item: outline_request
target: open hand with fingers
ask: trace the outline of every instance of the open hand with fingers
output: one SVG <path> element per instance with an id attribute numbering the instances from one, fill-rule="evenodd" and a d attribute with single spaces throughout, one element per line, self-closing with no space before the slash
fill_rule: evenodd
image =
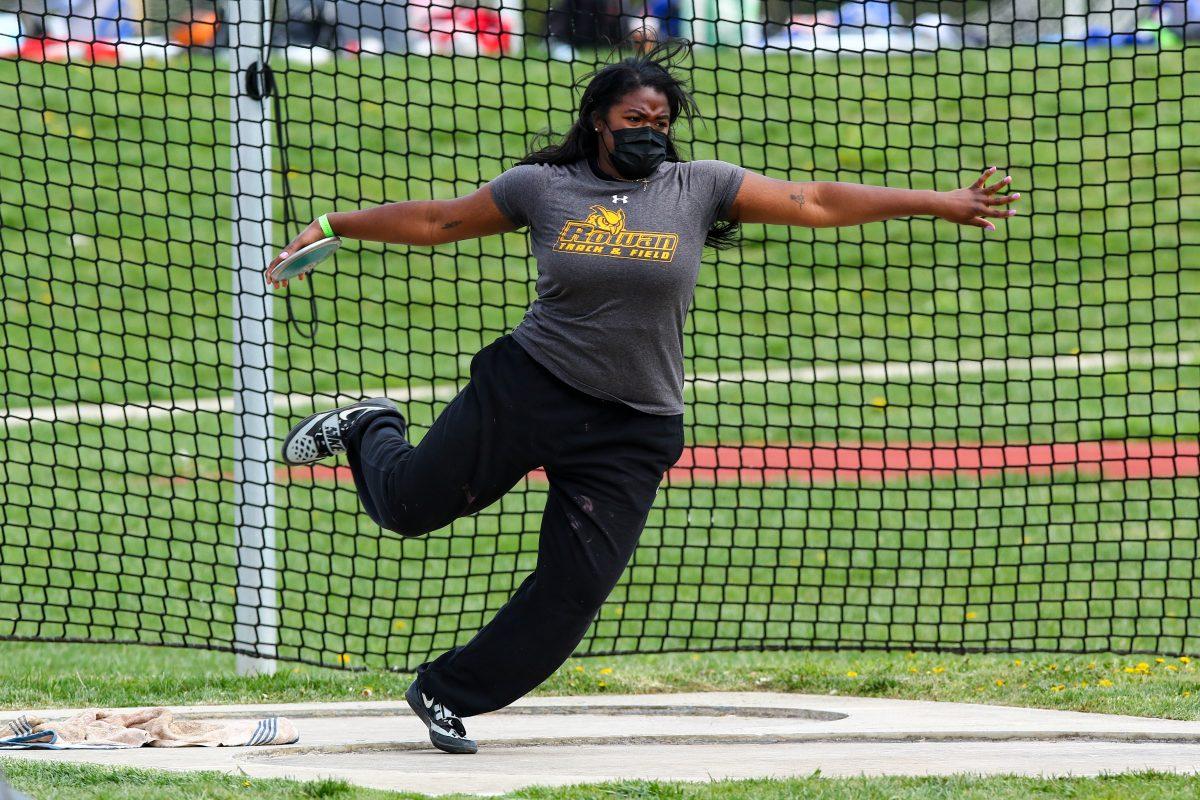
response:
<path id="1" fill-rule="evenodd" d="M 961 189 L 940 193 L 941 199 L 940 208 L 937 215 L 943 219 L 965 225 L 972 225 L 991 231 L 996 230 L 996 224 L 989 218 L 1009 218 L 1016 215 L 1017 210 L 1007 207 L 1022 197 L 1019 193 L 1003 194 L 1002 190 L 1006 189 L 1012 182 L 1011 176 L 1007 176 L 989 186 L 988 182 L 998 171 L 998 167 L 989 167 L 971 186 Z"/>

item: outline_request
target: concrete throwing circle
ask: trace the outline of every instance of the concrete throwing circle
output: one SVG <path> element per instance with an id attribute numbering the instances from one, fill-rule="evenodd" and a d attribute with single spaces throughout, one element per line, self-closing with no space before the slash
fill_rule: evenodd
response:
<path id="1" fill-rule="evenodd" d="M 619 697 L 529 698 L 503 711 L 467 720 L 469 732 L 482 745 L 479 755 L 456 758 L 434 751 L 407 713 L 386 723 L 391 736 L 371 743 L 306 744 L 259 753 L 241 761 L 297 777 L 315 772 L 372 786 L 436 793 L 451 778 L 458 791 L 485 793 L 512 791 L 529 785 L 554 785 L 622 779 L 689 780 L 801 776 L 819 770 L 825 775 L 942 774 L 962 773 L 1083 774 L 1129 770 L 1195 771 L 1200 763 L 1200 723 L 979 705 L 828 696 L 740 693 Z"/>
<path id="2" fill-rule="evenodd" d="M 561 785 L 623 779 L 708 781 L 714 779 L 804 776 L 819 770 L 825 776 L 983 774 L 1078 775 L 1147 770 L 1194 772 L 1200 769 L 1200 722 L 1156 719 L 971 704 L 770 693 L 698 693 L 644 696 L 530 697 L 503 711 L 467 719 L 468 731 L 481 745 L 475 756 L 449 756 L 431 748 L 424 727 L 401 701 L 171 709 L 195 718 L 285 716 L 298 726 L 300 743 L 285 747 L 7 753 L 5 757 L 30 757 L 178 770 L 218 770 L 258 777 L 337 778 L 368 787 L 439 794 L 450 784 L 459 793 L 494 794 L 534 785 Z"/>

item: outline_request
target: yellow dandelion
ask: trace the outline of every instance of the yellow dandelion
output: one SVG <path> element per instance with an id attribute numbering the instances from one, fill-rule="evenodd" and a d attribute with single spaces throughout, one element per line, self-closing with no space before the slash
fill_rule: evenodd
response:
<path id="1" fill-rule="evenodd" d="M 1155 659 L 1155 663 L 1156 663 L 1160 664 L 1165 663 L 1165 659 L 1160 657 L 1159 657 Z"/>
<path id="2" fill-rule="evenodd" d="M 1058 692 L 1062 691 L 1067 687 L 1063 684 L 1058 684 L 1051 687 L 1051 691 Z"/>
<path id="3" fill-rule="evenodd" d="M 1098 685 L 1105 688 L 1110 687 L 1114 685 L 1112 681 L 1108 679 L 1102 679 L 1098 681 Z"/>
<path id="4" fill-rule="evenodd" d="M 995 682 L 995 686 L 1000 687 L 1004 686 L 1006 682 L 1002 679 L 996 679 Z"/>
<path id="5" fill-rule="evenodd" d="M 1174 665 L 1166 665 L 1166 670 L 1174 672 L 1174 671 L 1178 671 L 1178 667 Z"/>
<path id="6" fill-rule="evenodd" d="M 1182 692 L 1182 696 L 1185 697 L 1189 697 L 1192 693 L 1191 691 L 1186 690 Z"/>
<path id="7" fill-rule="evenodd" d="M 879 408 L 883 408 L 887 406 L 887 401 L 885 397 L 879 396 L 871 399 L 870 404 L 875 407 Z"/>
<path id="8" fill-rule="evenodd" d="M 350 664 L 351 660 L 351 655 L 344 653 L 338 656 L 338 663 L 342 665 L 346 665 Z"/>
<path id="9" fill-rule="evenodd" d="M 972 620 L 977 618 L 977 613 L 975 612 L 967 612 L 965 616 L 967 620 Z"/>
<path id="10" fill-rule="evenodd" d="M 1150 668 L 1149 664 L 1146 662 L 1139 662 L 1136 666 L 1136 670 L 1142 672 L 1148 672 Z"/>
<path id="11" fill-rule="evenodd" d="M 932 673 L 935 674 L 940 674 L 945 672 L 945 668 L 940 666 L 933 668 Z"/>
<path id="12" fill-rule="evenodd" d="M 851 670 L 846 672 L 846 676 L 850 678 L 857 678 L 859 674 L 855 671 Z"/>
<path id="13" fill-rule="evenodd" d="M 1080 688 L 1087 688 L 1089 684 L 1088 683 L 1087 681 L 1081 681 L 1079 685 Z"/>
<path id="14" fill-rule="evenodd" d="M 1186 656 L 1182 656 L 1178 659 L 1181 663 L 1185 664 L 1189 664 L 1192 660 L 1188 657 Z"/>
<path id="15" fill-rule="evenodd" d="M 1081 351 L 1080 348 L 1076 347 L 1071 349 L 1071 351 L 1070 351 L 1072 355 L 1079 355 Z"/>
<path id="16" fill-rule="evenodd" d="M 1091 670 L 1096 668 L 1096 662 L 1091 662 L 1087 665 L 1087 669 Z"/>
<path id="17" fill-rule="evenodd" d="M 1048 670 L 1053 671 L 1057 671 L 1058 669 L 1058 665 L 1056 664 L 1050 664 L 1047 668 Z"/>
<path id="18" fill-rule="evenodd" d="M 252 783 L 248 780 L 244 780 L 243 785 L 245 787 L 250 787 Z"/>
<path id="19" fill-rule="evenodd" d="M 605 688 L 607 686 L 606 682 L 601 680 L 602 681 L 598 681 L 597 686 L 601 688 Z"/>
<path id="20" fill-rule="evenodd" d="M 396 619 L 393 623 L 393 630 L 401 630 L 406 628 L 407 624 L 405 620 Z"/>
<path id="21" fill-rule="evenodd" d="M 909 671 L 909 673 L 915 674 L 920 673 L 918 669 L 914 667 L 910 667 L 908 671 Z"/>
<path id="22" fill-rule="evenodd" d="M 1013 662 L 1014 666 L 1020 667 L 1023 663 L 1021 659 L 1017 659 Z"/>
<path id="23" fill-rule="evenodd" d="M 581 665 L 578 665 L 574 667 L 574 671 L 581 673 L 585 671 L 585 667 Z"/>
<path id="24" fill-rule="evenodd" d="M 599 670 L 599 674 L 604 675 L 610 675 L 613 673 L 613 669 L 609 667 L 606 667 Z"/>

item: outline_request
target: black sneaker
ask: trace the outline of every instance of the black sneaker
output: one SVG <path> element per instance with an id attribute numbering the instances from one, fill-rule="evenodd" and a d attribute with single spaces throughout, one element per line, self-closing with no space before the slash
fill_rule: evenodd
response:
<path id="1" fill-rule="evenodd" d="M 345 451 L 344 439 L 354 425 L 364 418 L 376 413 L 385 411 L 399 414 L 397 406 L 387 398 L 374 398 L 347 406 L 313 414 L 291 429 L 283 444 L 282 453 L 284 461 L 290 466 L 301 466 L 308 465 Z"/>
<path id="2" fill-rule="evenodd" d="M 405 697 L 411 709 L 427 726 L 431 743 L 437 748 L 445 752 L 455 754 L 475 754 L 478 750 L 477 742 L 466 737 L 465 726 L 459 717 L 438 700 L 423 693 L 420 688 L 420 677 L 411 684 L 407 691 Z"/>

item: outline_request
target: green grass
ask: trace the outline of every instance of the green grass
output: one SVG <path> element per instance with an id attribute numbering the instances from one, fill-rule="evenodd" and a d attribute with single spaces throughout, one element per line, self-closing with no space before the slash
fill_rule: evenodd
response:
<path id="1" fill-rule="evenodd" d="M 843 442 L 1046 442 L 1200 435 L 1200 201 L 1183 185 L 1200 165 L 1200 125 L 1190 107 L 1200 94 L 1200 48 L 1151 52 L 1021 48 L 880 59 L 765 58 L 728 51 L 698 54 L 692 78 L 709 121 L 683 134 L 695 158 L 720 157 L 778 176 L 951 189 L 991 163 L 1006 165 L 1024 194 L 1023 213 L 994 237 L 922 219 L 819 232 L 747 226 L 743 248 L 710 259 L 702 270 L 686 339 L 690 371 L 697 375 L 856 362 L 1026 358 L 1130 352 L 1142 359 L 1099 375 L 1008 374 L 880 382 L 724 380 L 702 384 L 690 397 L 688 441 L 699 444 Z M 1195 596 L 1200 486 L 1196 479 L 1105 481 L 1069 476 L 920 479 L 881 486 L 671 486 L 663 492 L 628 576 L 603 611 L 584 651 L 783 646 L 999 647 L 1200 652 Z M 218 396 L 232 391 L 228 76 L 199 58 L 187 69 L 89 68 L 0 61 L 0 168 L 0 387 L 6 406 Z M 231 415 L 206 412 L 111 424 L 44 423 L 7 429 L 0 448 L 0 637 L 123 639 L 230 646 L 235 582 Z M 281 73 L 291 146 L 288 180 L 302 220 L 323 210 L 468 191 L 523 154 L 530 132 L 569 123 L 576 66 L 525 60 L 391 58 Z M 532 566 L 543 490 L 532 484 L 447 532 L 405 543 L 379 533 L 344 485 L 285 483 L 276 488 L 284 656 L 407 668 L 481 626 Z M 319 324 L 312 342 L 296 334 L 277 299 L 275 388 L 283 394 L 390 386 L 419 390 L 462 380 L 473 351 L 516 324 L 530 298 L 533 266 L 519 234 L 431 250 L 356 246 L 339 255 L 337 275 L 294 290 L 293 312 L 304 327 L 313 290 Z M 442 404 L 418 399 L 405 408 L 419 434 Z M 1148 353 L 1182 359 L 1147 367 Z M 306 407 L 281 412 L 277 432 Z"/>
<path id="2" fill-rule="evenodd" d="M 572 659 L 537 692 L 558 695 L 684 691 L 776 691 L 976 702 L 1187 719 L 1200 719 L 1200 667 L 1189 659 L 1050 656 L 848 653 L 721 653 Z M 273 677 L 239 678 L 232 674 L 232 657 L 219 653 L 155 648 L 8 642 L 0 645 L 0 707 L 10 710 L 55 707 L 211 703 L 328 701 L 399 699 L 411 676 L 393 672 L 360 672 L 289 666 Z M 706 784 L 622 782 L 553 789 L 526 789 L 504 797 L 544 800 L 583 798 L 785 798 L 894 798 L 1193 797 L 1199 786 L 1195 777 L 1145 773 L 1082 779 L 991 777 L 828 779 L 817 776 L 779 781 L 719 781 Z M 216 798 L 246 797 L 348 800 L 379 800 L 413 796 L 367 790 L 332 780 L 308 784 L 212 774 L 185 774 L 0 759 L 14 784 L 40 798 L 138 800 L 181 797 Z"/>
<path id="3" fill-rule="evenodd" d="M 751 652 L 596 657 L 570 660 L 536 692 L 542 695 L 616 694 L 710 691 L 764 691 L 967 702 L 1183 719 L 1200 719 L 1200 663 L 1174 653 L 1156 657 L 848 652 Z M 230 655 L 202 651 L 82 644 L 0 643 L 0 708 L 12 710 L 60 707 L 124 707 L 165 704 L 266 703 L 400 699 L 411 681 L 411 674 L 389 671 L 362 671 L 283 665 L 275 676 L 237 677 Z"/>
<path id="4" fill-rule="evenodd" d="M 1093 778 L 1046 779 L 1009 776 L 985 777 L 960 776 L 915 778 L 898 777 L 833 779 L 816 776 L 781 780 L 717 781 L 701 784 L 631 781 L 552 788 L 528 788 L 500 796 L 501 800 L 593 800 L 599 796 L 616 800 L 770 800 L 801 797 L 817 800 L 1025 800 L 1036 797 L 1081 798 L 1092 800 L 1122 800 L 1129 797 L 1152 797 L 1163 800 L 1190 800 L 1200 788 L 1200 777 L 1146 772 Z M 275 779 L 261 779 L 210 773 L 180 774 L 73 764 L 51 764 L 6 760 L 14 786 L 30 791 L 51 792 L 57 800 L 172 800 L 183 795 L 201 800 L 226 800 L 250 796 L 270 800 L 398 800 L 427 796 L 367 789 L 328 779 L 307 783 Z M 465 795 L 440 795 L 447 798 Z"/>

